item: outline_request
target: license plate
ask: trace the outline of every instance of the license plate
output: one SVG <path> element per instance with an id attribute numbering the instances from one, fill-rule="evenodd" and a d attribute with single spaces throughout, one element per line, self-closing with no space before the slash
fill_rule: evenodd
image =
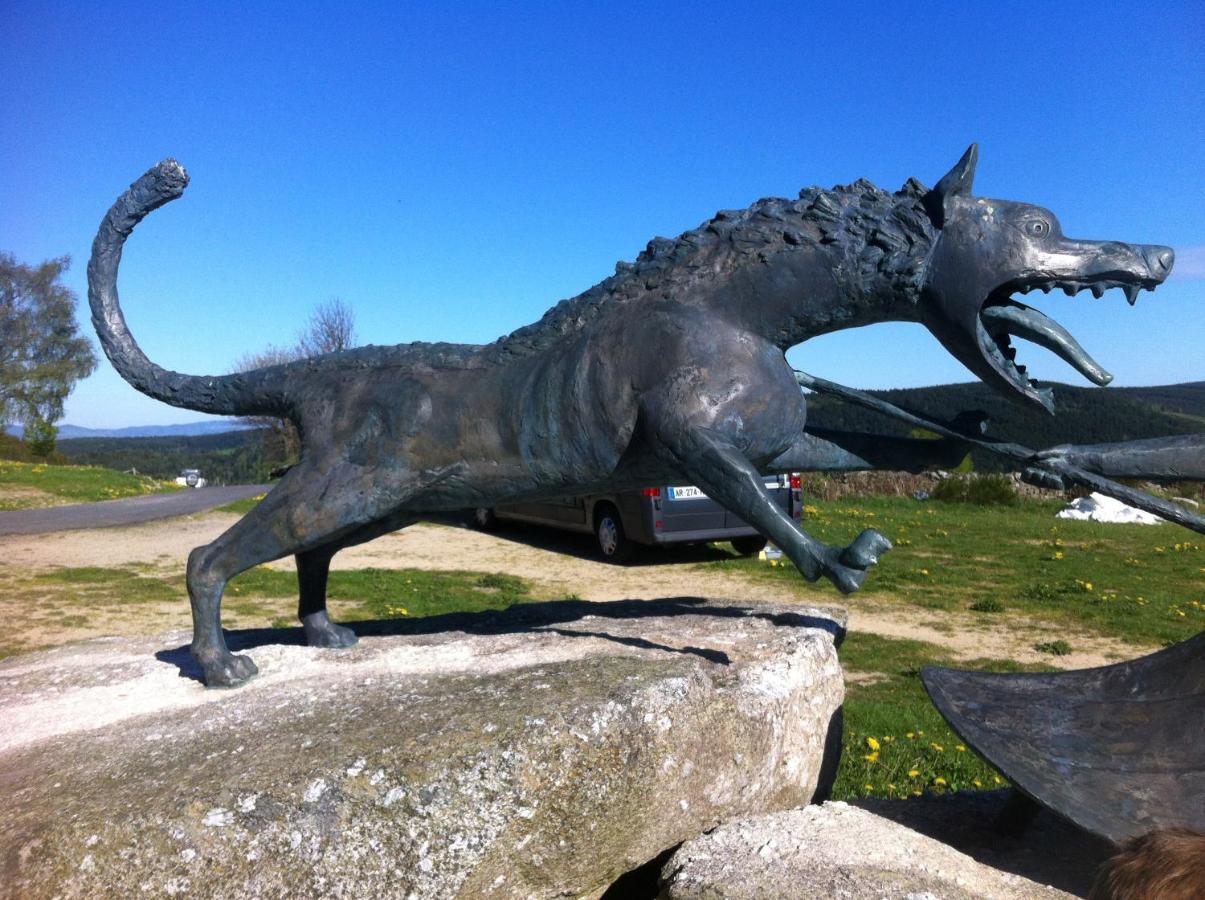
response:
<path id="1" fill-rule="evenodd" d="M 694 486 L 678 486 L 668 488 L 669 499 L 676 500 L 706 498 L 706 494 L 701 490 Z"/>

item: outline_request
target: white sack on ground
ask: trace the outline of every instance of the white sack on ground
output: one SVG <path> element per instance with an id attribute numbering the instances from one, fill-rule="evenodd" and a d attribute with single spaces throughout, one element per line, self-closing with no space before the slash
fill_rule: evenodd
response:
<path id="1" fill-rule="evenodd" d="M 1088 496 L 1079 498 L 1057 513 L 1057 517 L 1066 519 L 1083 520 L 1106 523 L 1147 524 L 1160 524 L 1165 521 L 1158 516 L 1135 508 L 1111 497 L 1095 492 Z"/>

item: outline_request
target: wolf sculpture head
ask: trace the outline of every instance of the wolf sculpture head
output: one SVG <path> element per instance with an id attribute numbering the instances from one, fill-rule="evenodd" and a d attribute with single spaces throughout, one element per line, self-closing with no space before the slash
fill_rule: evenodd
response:
<path id="1" fill-rule="evenodd" d="M 1015 299 L 1014 295 L 1060 288 L 1070 296 L 1089 289 L 1098 299 L 1106 289 L 1121 288 L 1132 305 L 1140 289 L 1153 290 L 1170 273 L 1175 257 L 1170 247 L 1065 238 L 1055 216 L 1047 209 L 1024 203 L 976 197 L 971 194 L 978 149 L 973 144 L 954 168 L 923 198 L 937 233 L 922 289 L 919 318 L 949 351 L 983 381 L 1019 402 L 1054 412 L 1051 389 L 1038 387 L 1027 377 L 1025 366 L 1016 364 L 1011 336 L 1028 339 L 1054 352 L 1096 385 L 1107 385 L 1112 378 L 1061 325 L 1039 311 Z"/>

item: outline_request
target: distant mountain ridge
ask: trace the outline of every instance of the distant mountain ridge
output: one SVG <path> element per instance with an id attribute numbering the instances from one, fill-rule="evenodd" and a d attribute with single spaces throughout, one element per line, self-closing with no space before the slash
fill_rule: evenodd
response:
<path id="1" fill-rule="evenodd" d="M 58 440 L 89 438 L 184 437 L 217 434 L 244 430 L 253 427 L 236 420 L 225 421 L 204 421 L 166 425 L 135 426 L 112 429 L 95 429 L 67 424 L 59 426 Z M 6 426 L 6 432 L 17 437 L 23 436 L 23 426 L 17 425 Z"/>

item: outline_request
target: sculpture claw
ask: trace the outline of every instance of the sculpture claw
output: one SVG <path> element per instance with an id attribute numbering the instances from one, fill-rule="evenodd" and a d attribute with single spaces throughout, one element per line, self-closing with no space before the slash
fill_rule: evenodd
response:
<path id="1" fill-rule="evenodd" d="M 1024 482 L 1037 487 L 1055 490 L 1066 490 L 1068 486 L 1064 478 L 1059 474 L 1037 467 L 1027 467 L 1022 473 L 1021 477 Z"/>
<path id="2" fill-rule="evenodd" d="M 235 655 L 228 652 L 211 662 L 200 660 L 204 675 L 205 683 L 208 688 L 227 688 L 240 686 L 258 674 L 258 668 L 250 658 L 244 655 Z"/>
<path id="3" fill-rule="evenodd" d="M 877 564 L 881 555 L 893 548 L 891 542 L 877 530 L 867 529 L 857 536 L 850 545 L 834 553 L 835 558 L 826 568 L 824 573 L 842 593 L 852 593 L 858 590 L 864 580 L 869 568 Z"/>
<path id="4" fill-rule="evenodd" d="M 893 546 L 889 539 L 875 529 L 867 529 L 858 535 L 852 543 L 840 553 L 840 563 L 857 569 L 864 570 L 878 563 L 879 559 L 882 554 L 891 550 Z"/>
<path id="5" fill-rule="evenodd" d="M 307 645 L 315 647 L 338 649 L 354 646 L 358 641 L 358 637 L 352 629 L 331 622 L 325 610 L 303 618 L 303 624 Z"/>

